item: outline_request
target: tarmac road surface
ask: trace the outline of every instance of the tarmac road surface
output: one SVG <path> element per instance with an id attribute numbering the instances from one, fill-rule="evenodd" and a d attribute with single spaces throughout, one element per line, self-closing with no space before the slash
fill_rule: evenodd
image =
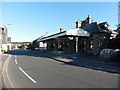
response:
<path id="1" fill-rule="evenodd" d="M 94 70 L 87 68 L 80 67 L 74 66 L 69 65 L 58 61 L 56 61 L 43 55 L 38 52 L 33 51 L 29 50 L 15 50 L 10 52 L 8 57 L 4 64 L 3 71 L 2 70 L 3 78 L 4 82 L 8 89 L 9 88 L 118 88 L 118 74 L 105 72 L 104 71 Z"/>

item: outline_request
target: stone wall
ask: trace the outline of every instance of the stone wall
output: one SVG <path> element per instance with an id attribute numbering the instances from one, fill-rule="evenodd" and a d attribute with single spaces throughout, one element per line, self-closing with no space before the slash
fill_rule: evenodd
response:
<path id="1" fill-rule="evenodd" d="M 84 37 L 79 37 L 78 48 L 79 53 L 83 53 L 97 55 L 99 54 L 101 50 L 105 48 L 109 48 L 110 46 L 110 41 L 109 37 L 110 39 L 110 34 L 106 33 L 94 33 L 96 34 L 92 34 L 90 38 Z"/>
<path id="2" fill-rule="evenodd" d="M 89 49 L 89 38 L 85 37 L 79 37 L 78 42 L 78 52 L 81 53 L 88 53 Z"/>
<path id="3" fill-rule="evenodd" d="M 75 42 L 75 38 L 74 38 L 71 40 L 70 41 L 68 37 L 60 37 L 62 38 L 54 39 L 53 39 L 46 41 L 47 45 L 47 50 L 52 51 L 64 51 L 66 53 L 74 53 L 76 51 L 75 46 L 76 46 Z"/>
<path id="4" fill-rule="evenodd" d="M 94 34 L 93 34 L 91 38 L 93 41 L 93 50 L 91 51 L 94 55 L 98 55 L 102 49 L 107 48 L 111 47 L 110 46 L 110 41 L 109 37 L 110 39 L 110 34 L 106 33 L 96 33 Z"/>
<path id="5" fill-rule="evenodd" d="M 111 47 L 110 46 L 110 41 L 109 37 L 110 39 L 110 34 L 106 33 L 95 33 L 90 36 L 92 37 L 79 37 L 78 40 L 78 44 L 77 42 L 78 46 L 78 53 L 84 53 L 89 54 L 98 55 L 102 49 L 107 48 Z M 76 53 L 76 41 L 75 37 L 59 37 L 61 38 L 53 39 L 46 41 L 47 45 L 47 50 L 52 51 L 64 51 L 64 53 Z"/>

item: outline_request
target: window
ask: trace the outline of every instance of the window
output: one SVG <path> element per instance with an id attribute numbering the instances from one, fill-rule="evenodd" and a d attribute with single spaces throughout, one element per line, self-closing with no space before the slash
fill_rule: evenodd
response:
<path id="1" fill-rule="evenodd" d="M 90 39 L 89 42 L 89 49 L 92 50 L 93 50 L 93 39 Z"/>

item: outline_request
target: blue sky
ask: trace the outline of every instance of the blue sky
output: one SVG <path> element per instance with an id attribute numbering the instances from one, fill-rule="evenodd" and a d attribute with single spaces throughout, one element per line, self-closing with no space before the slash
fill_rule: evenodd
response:
<path id="1" fill-rule="evenodd" d="M 111 29 L 116 29 L 116 25 L 118 24 L 118 3 L 116 2 L 3 2 L 2 5 L 2 17 L 3 25 L 6 25 L 8 28 L 8 36 L 10 36 L 12 37 L 12 41 L 17 41 L 21 42 L 28 41 L 32 41 L 41 36 L 45 34 L 45 32 L 48 32 L 49 35 L 59 32 L 59 28 L 62 27 L 66 30 L 68 30 L 74 28 L 75 28 L 75 24 L 76 20 L 84 20 L 89 15 L 93 17 L 93 21 L 102 22 L 107 21 L 109 24 Z M 7 25 L 7 24 L 11 24 L 13 25 Z"/>

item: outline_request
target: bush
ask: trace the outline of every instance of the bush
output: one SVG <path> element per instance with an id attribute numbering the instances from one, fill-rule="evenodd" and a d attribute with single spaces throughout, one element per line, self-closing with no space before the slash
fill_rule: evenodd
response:
<path id="1" fill-rule="evenodd" d="M 16 46 L 12 45 L 11 49 L 15 49 L 15 47 Z"/>
<path id="2" fill-rule="evenodd" d="M 24 50 L 25 49 L 29 47 L 26 45 L 23 46 Z"/>

